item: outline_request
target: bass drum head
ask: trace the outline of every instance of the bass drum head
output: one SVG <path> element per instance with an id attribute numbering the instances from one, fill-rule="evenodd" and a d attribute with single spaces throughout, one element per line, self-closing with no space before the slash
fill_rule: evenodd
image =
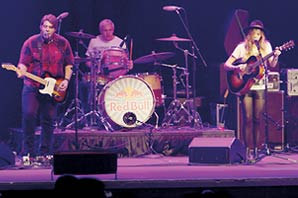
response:
<path id="1" fill-rule="evenodd" d="M 114 123 L 120 126 L 130 128 L 139 126 L 146 122 L 150 118 L 154 111 L 155 107 L 155 101 L 154 94 L 152 90 L 148 84 L 143 80 L 135 76 L 126 75 L 128 76 L 121 76 L 115 80 L 111 81 L 104 87 L 99 96 L 99 108 L 101 112 L 109 121 Z M 129 116 L 127 119 L 127 115 L 133 116 L 130 118 Z"/>

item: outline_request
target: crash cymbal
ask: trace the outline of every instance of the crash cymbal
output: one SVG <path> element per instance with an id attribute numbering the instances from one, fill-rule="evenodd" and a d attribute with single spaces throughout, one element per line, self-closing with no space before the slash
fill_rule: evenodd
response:
<path id="1" fill-rule="evenodd" d="M 159 61 L 165 60 L 174 56 L 176 54 L 172 52 L 162 52 L 158 53 L 152 52 L 153 53 L 145 56 L 143 56 L 141 57 L 136 59 L 135 61 L 134 59 L 134 63 L 138 64 L 142 64 L 154 62 Z"/>
<path id="2" fill-rule="evenodd" d="M 82 32 L 84 31 L 80 31 L 78 32 L 66 32 L 65 34 L 69 36 L 71 36 L 75 38 L 82 39 L 88 39 L 95 38 L 96 36 L 89 34 Z"/>
<path id="3" fill-rule="evenodd" d="M 176 34 L 172 34 L 172 36 L 165 38 L 159 38 L 155 40 L 162 41 L 181 41 L 179 42 L 184 41 L 192 41 L 190 39 L 182 38 L 176 36 Z"/>

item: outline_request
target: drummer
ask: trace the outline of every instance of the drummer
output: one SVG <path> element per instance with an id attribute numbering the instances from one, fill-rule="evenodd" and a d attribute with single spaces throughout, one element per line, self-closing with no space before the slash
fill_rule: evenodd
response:
<path id="1" fill-rule="evenodd" d="M 90 40 L 87 51 L 86 50 L 86 55 L 90 57 L 100 57 L 104 50 L 114 47 L 119 47 L 125 49 L 127 49 L 126 42 L 125 44 L 124 40 L 115 35 L 114 34 L 115 27 L 113 21 L 109 19 L 103 19 L 103 20 L 99 22 L 99 30 L 100 34 L 94 38 Z M 133 62 L 132 60 L 128 60 L 128 64 L 127 66 L 130 71 L 133 67 Z M 89 61 L 89 66 L 91 66 Z"/>
<path id="2" fill-rule="evenodd" d="M 125 50 L 127 59 L 125 67 L 130 71 L 133 67 L 133 61 L 128 59 L 128 53 L 127 46 L 125 41 L 114 34 L 115 27 L 113 21 L 109 19 L 104 19 L 99 22 L 99 30 L 100 34 L 90 40 L 87 51 L 85 52 L 86 56 L 90 57 L 92 61 L 87 61 L 86 66 L 90 68 L 95 67 L 97 75 L 98 73 L 97 80 L 100 82 L 97 82 L 97 91 L 101 92 L 100 91 L 107 82 L 112 79 L 108 78 L 107 76 L 103 76 L 103 74 L 98 74 L 101 70 L 100 66 L 102 65 L 100 60 L 104 51 L 113 47 L 117 48 L 121 48 Z M 90 110 L 90 100 L 93 100 L 94 98 L 90 92 L 90 86 L 89 84 L 90 78 L 84 80 L 80 82 L 80 89 L 79 93 L 83 108 L 86 113 Z M 94 93 L 95 95 L 100 93 Z"/>

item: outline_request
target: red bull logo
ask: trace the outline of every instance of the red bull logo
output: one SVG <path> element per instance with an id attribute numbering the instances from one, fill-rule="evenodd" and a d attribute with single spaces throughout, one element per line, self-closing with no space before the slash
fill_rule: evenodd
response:
<path id="1" fill-rule="evenodd" d="M 144 93 L 143 92 L 131 87 L 127 87 L 122 90 L 116 93 L 115 96 L 116 97 L 128 98 L 143 97 L 144 95 Z"/>
<path id="2" fill-rule="evenodd" d="M 114 112 L 131 111 L 140 111 L 151 110 L 153 105 L 152 102 L 152 101 L 151 101 L 148 100 L 139 102 L 135 101 L 128 101 L 124 103 L 120 104 L 115 102 L 110 102 L 107 106 L 107 110 L 110 112 Z"/>

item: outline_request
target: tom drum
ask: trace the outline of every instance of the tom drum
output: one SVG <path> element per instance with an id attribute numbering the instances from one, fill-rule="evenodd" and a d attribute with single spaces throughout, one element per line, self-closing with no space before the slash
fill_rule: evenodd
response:
<path id="1" fill-rule="evenodd" d="M 160 106 L 163 105 L 164 101 L 162 95 L 163 94 L 161 82 L 162 82 L 162 78 L 159 74 L 155 73 L 149 74 L 151 73 L 140 73 L 136 76 L 142 79 L 146 82 L 148 83 L 152 90 L 153 90 L 156 102 L 156 106 Z"/>
<path id="2" fill-rule="evenodd" d="M 128 55 L 125 49 L 124 49 L 117 47 L 113 47 L 107 49 L 102 52 L 101 67 L 101 74 L 108 77 L 114 79 L 120 76 L 124 75 L 129 71 L 128 66 Z"/>

